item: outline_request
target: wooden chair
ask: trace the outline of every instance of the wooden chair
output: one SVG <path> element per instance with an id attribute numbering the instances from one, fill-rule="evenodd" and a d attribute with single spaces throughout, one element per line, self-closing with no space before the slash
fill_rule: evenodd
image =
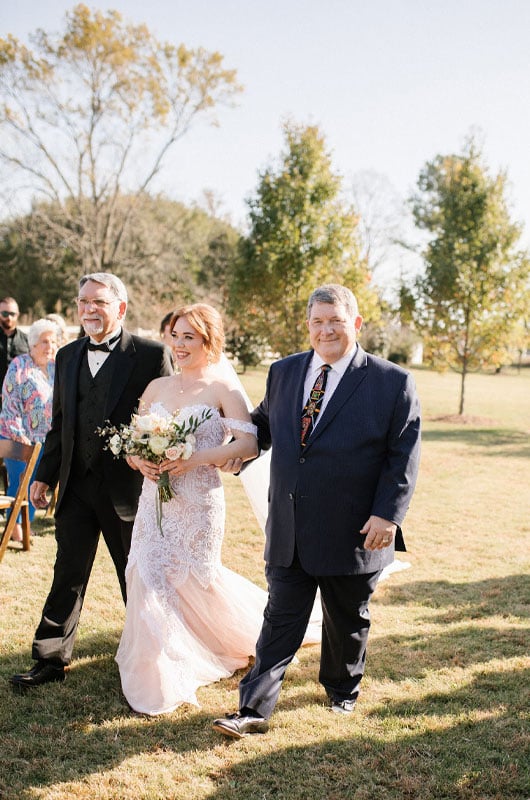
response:
<path id="1" fill-rule="evenodd" d="M 4 463 L 2 458 L 0 458 L 0 477 L 2 484 L 3 488 L 3 492 L 6 493 L 7 491 L 7 471 Z"/>
<path id="2" fill-rule="evenodd" d="M 10 514 L 3 531 L 0 535 L 0 562 L 7 547 L 16 524 L 18 514 L 22 513 L 22 526 L 23 536 L 22 549 L 26 551 L 30 549 L 30 527 L 28 493 L 29 482 L 41 449 L 42 444 L 27 445 L 8 439 L 0 440 L 0 458 L 5 458 L 23 461 L 26 465 L 25 469 L 21 476 L 19 486 L 15 496 L 4 494 L 0 496 L 0 509 L 11 510 Z"/>

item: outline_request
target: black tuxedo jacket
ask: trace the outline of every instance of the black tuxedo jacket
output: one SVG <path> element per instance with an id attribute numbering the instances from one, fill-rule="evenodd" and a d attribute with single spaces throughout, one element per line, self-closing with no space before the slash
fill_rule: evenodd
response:
<path id="1" fill-rule="evenodd" d="M 79 371 L 82 360 L 86 355 L 88 337 L 71 342 L 59 349 L 56 360 L 52 423 L 44 445 L 42 457 L 34 478 L 53 487 L 59 482 L 58 511 L 70 478 L 75 437 L 76 409 Z M 137 337 L 123 330 L 121 338 L 112 355 L 114 362 L 104 418 L 116 426 L 129 422 L 148 383 L 156 378 L 173 374 L 169 350 L 160 343 Z M 102 452 L 102 467 L 107 488 L 117 513 L 123 520 L 132 520 L 135 515 L 143 478 L 140 472 L 131 470 L 122 458 L 115 459 L 107 449 Z M 102 450 L 105 443 L 101 439 Z"/>
<path id="2" fill-rule="evenodd" d="M 400 524 L 405 516 L 416 483 L 420 446 L 420 410 L 413 379 L 407 371 L 385 360 L 367 354 L 359 347 L 302 452 L 300 444 L 300 431 L 304 381 L 313 351 L 293 355 L 274 363 L 269 370 L 265 398 L 251 415 L 257 427 L 260 448 L 267 449 L 272 445 L 271 475 L 269 491 L 269 510 L 266 528 L 265 561 L 272 566 L 290 566 L 296 545 L 302 567 L 311 575 L 339 575 L 375 572 L 393 561 L 394 547 L 373 551 L 364 550 L 364 536 L 358 533 L 372 514 Z M 396 548 L 405 550 L 400 527 L 396 539 Z"/>

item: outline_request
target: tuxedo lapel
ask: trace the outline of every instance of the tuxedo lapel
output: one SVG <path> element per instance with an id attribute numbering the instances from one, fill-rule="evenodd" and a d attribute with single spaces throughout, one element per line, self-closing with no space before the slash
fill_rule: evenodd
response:
<path id="1" fill-rule="evenodd" d="M 292 367 L 291 381 L 286 381 L 286 387 L 291 397 L 285 398 L 289 403 L 292 396 L 295 400 L 292 404 L 292 410 L 291 421 L 293 437 L 297 448 L 300 448 L 301 436 L 301 418 L 303 405 L 306 398 L 303 397 L 305 379 L 307 371 L 313 355 L 313 350 L 301 355 L 296 364 L 296 367 Z"/>
<path id="2" fill-rule="evenodd" d="M 131 336 L 127 331 L 123 330 L 122 335 L 113 355 L 114 361 L 110 386 L 107 398 L 107 402 L 105 412 L 105 418 L 108 419 L 112 413 L 122 394 L 128 382 L 129 377 L 133 369 L 135 361 L 134 357 L 136 350 Z"/>
<path id="3" fill-rule="evenodd" d="M 65 390 L 63 405 L 63 415 L 65 428 L 74 431 L 76 422 L 79 372 L 82 360 L 86 355 L 86 345 L 87 339 L 81 339 L 71 357 L 65 365 L 64 370 L 64 382 L 61 377 Z"/>

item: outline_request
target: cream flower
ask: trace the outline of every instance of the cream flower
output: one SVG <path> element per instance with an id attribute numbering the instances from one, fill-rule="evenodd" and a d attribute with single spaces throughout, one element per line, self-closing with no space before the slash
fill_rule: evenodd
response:
<path id="1" fill-rule="evenodd" d="M 117 433 L 110 438 L 109 443 L 109 448 L 113 455 L 117 456 L 120 454 L 122 447 L 122 440 L 120 435 Z"/>
<path id="2" fill-rule="evenodd" d="M 155 455 L 159 456 L 163 455 L 165 451 L 169 446 L 170 442 L 169 438 L 164 436 L 158 435 L 154 435 L 149 438 L 149 448 Z"/>
<path id="3" fill-rule="evenodd" d="M 133 420 L 133 426 L 136 431 L 140 433 L 161 433 L 167 430 L 168 424 L 168 420 L 156 414 L 147 414 L 145 415 L 134 415 Z"/>
<path id="4" fill-rule="evenodd" d="M 182 460 L 186 460 L 190 458 L 193 452 L 193 447 L 191 443 L 187 441 L 183 444 L 183 451 L 181 456 Z"/>

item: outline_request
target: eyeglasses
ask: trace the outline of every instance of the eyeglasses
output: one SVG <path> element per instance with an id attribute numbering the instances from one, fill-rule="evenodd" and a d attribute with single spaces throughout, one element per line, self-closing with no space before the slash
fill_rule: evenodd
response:
<path id="1" fill-rule="evenodd" d="M 99 309 L 103 309 L 118 301 L 118 297 L 110 301 L 102 299 L 91 299 L 80 297 L 74 299 L 78 306 L 85 308 L 90 305 L 94 306 Z"/>
<path id="2" fill-rule="evenodd" d="M 17 312 L 12 311 L 2 310 L 0 313 L 3 318 L 11 317 L 15 317 L 17 316 Z"/>

